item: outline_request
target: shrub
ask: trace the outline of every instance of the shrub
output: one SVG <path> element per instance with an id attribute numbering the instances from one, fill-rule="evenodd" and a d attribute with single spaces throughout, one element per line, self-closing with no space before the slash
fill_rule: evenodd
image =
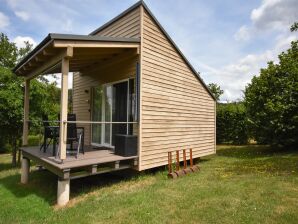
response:
<path id="1" fill-rule="evenodd" d="M 230 103 L 226 104 L 218 104 L 217 108 L 216 129 L 216 139 L 218 144 L 226 143 L 235 144 L 246 144 L 248 141 L 248 125 L 245 106 L 244 108 L 243 103 Z"/>

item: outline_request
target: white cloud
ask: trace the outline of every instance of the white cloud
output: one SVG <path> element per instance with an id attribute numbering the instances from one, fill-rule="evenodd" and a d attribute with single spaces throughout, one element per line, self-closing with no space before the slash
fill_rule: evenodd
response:
<path id="1" fill-rule="evenodd" d="M 244 25 L 245 26 L 240 27 L 240 29 L 236 32 L 234 36 L 235 40 L 240 41 L 238 40 L 243 40 L 245 41 L 250 39 L 250 31 L 248 27 Z"/>
<path id="2" fill-rule="evenodd" d="M 26 36 L 17 36 L 17 37 L 13 39 L 13 42 L 17 44 L 15 45 L 19 48 L 25 47 L 25 43 L 23 42 L 27 41 L 35 47 L 37 45 L 33 38 Z"/>
<path id="3" fill-rule="evenodd" d="M 5 27 L 9 26 L 10 22 L 9 18 L 4 14 L 5 13 L 0 12 L 0 29 L 7 28 Z"/>
<path id="4" fill-rule="evenodd" d="M 298 0 L 263 0 L 262 4 L 251 12 L 251 19 L 254 25 L 258 29 L 289 29 L 289 27 L 294 21 L 298 19 Z"/>
<path id="5" fill-rule="evenodd" d="M 278 62 L 278 55 L 283 51 L 289 48 L 292 41 L 297 39 L 297 35 L 293 34 L 289 36 L 282 35 L 277 38 L 276 43 L 272 50 L 268 50 L 262 53 L 258 54 L 249 54 L 235 62 L 222 67 L 217 69 L 211 67 L 207 65 L 200 67 L 205 70 L 203 74 L 211 80 L 219 84 L 224 91 L 224 94 L 221 98 L 221 100 L 228 101 L 241 99 L 242 93 L 248 83 L 250 83 L 252 77 L 259 74 L 260 68 L 265 67 L 268 61 Z"/>
<path id="6" fill-rule="evenodd" d="M 28 21 L 30 17 L 28 13 L 24 11 L 15 11 L 15 15 L 25 21 Z"/>
<path id="7" fill-rule="evenodd" d="M 240 27 L 234 36 L 235 40 L 239 41 L 243 40 L 246 41 L 250 39 L 251 37 L 255 36 L 264 35 L 265 32 L 270 32 L 277 31 L 288 32 L 291 26 L 294 22 L 298 20 L 298 0 L 263 0 L 260 6 L 252 10 L 250 17 L 251 21 L 251 25 L 249 26 L 245 25 Z"/>

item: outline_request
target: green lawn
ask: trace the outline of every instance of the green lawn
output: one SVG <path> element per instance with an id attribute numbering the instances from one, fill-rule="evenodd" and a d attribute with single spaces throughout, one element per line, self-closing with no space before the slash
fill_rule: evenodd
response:
<path id="1" fill-rule="evenodd" d="M 18 169 L 11 169 L 9 163 L 11 159 L 9 155 L 0 155 L 0 223 L 122 223 L 237 223 L 298 223 L 298 151 L 285 152 L 272 149 L 262 146 L 233 147 L 229 146 L 219 146 L 216 155 L 204 158 L 201 162 L 201 171 L 176 180 L 169 180 L 166 176 L 166 171 L 160 170 L 139 174 L 127 174 L 121 173 L 106 175 L 100 175 L 77 180 L 71 181 L 71 200 L 68 206 L 62 209 L 54 206 L 56 198 L 56 180 L 55 176 L 45 171 L 32 171 L 30 175 L 30 183 L 24 187 L 19 183 L 20 177 Z"/>

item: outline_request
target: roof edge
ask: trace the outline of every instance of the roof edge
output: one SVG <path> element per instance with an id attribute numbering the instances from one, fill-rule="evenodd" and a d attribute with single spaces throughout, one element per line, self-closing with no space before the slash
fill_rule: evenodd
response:
<path id="1" fill-rule="evenodd" d="M 12 71 L 15 73 L 18 69 L 35 55 L 41 49 L 47 46 L 51 41 L 58 40 L 73 40 L 92 41 L 113 42 L 123 42 L 136 43 L 140 43 L 140 39 L 139 38 L 135 38 L 115 37 L 105 37 L 99 36 L 81 35 L 67 34 L 49 33 L 44 40 L 43 40 L 30 52 L 22 59 L 20 61 L 14 68 Z"/>
<path id="2" fill-rule="evenodd" d="M 126 15 L 130 12 L 144 3 L 142 0 L 140 0 L 118 15 L 101 26 L 90 33 L 89 35 L 94 35 L 110 25 Z"/>
<path id="3" fill-rule="evenodd" d="M 150 10 L 146 4 L 143 0 L 141 0 L 136 3 L 109 21 L 95 30 L 90 33 L 89 35 L 94 35 L 102 30 L 115 22 L 129 13 L 136 8 L 140 6 L 143 6 L 153 20 L 159 27 L 163 33 L 168 39 L 178 53 L 196 76 L 213 99 L 215 101 L 217 100 L 210 90 L 199 74 L 194 68 L 184 55 L 177 45 L 175 43 L 170 36 L 162 26 Z"/>
<path id="4" fill-rule="evenodd" d="M 214 101 L 217 101 L 215 97 L 206 84 L 200 76 L 199 74 L 187 59 L 179 48 L 175 43 L 170 36 L 162 26 L 153 14 L 145 3 L 146 2 L 140 1 L 139 4 L 141 4 L 145 9 L 153 20 L 159 27 L 163 33 L 168 39 L 173 46 L 180 55 L 184 61 L 196 76 L 203 86 L 207 91 L 210 95 Z"/>

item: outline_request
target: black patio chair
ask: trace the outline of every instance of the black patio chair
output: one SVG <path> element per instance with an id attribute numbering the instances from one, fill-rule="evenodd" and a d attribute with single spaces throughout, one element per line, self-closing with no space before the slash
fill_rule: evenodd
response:
<path id="1" fill-rule="evenodd" d="M 82 127 L 77 127 L 76 123 L 68 123 L 67 126 L 67 144 L 70 144 L 70 149 L 67 150 L 67 154 L 72 154 L 76 153 L 76 158 L 77 158 L 80 152 L 85 153 L 84 148 L 84 128 Z M 76 121 L 76 114 L 68 114 L 67 117 L 67 121 Z M 76 142 L 78 144 L 75 150 L 73 147 L 73 143 Z M 60 119 L 60 114 L 59 116 L 59 121 Z"/>
<path id="2" fill-rule="evenodd" d="M 43 115 L 42 118 L 43 125 L 44 129 L 44 139 L 42 145 L 40 147 L 40 152 L 43 148 L 43 152 L 45 153 L 48 147 L 54 139 L 56 137 L 53 131 L 50 127 L 49 120 L 48 122 L 48 117 L 47 115 Z"/>

